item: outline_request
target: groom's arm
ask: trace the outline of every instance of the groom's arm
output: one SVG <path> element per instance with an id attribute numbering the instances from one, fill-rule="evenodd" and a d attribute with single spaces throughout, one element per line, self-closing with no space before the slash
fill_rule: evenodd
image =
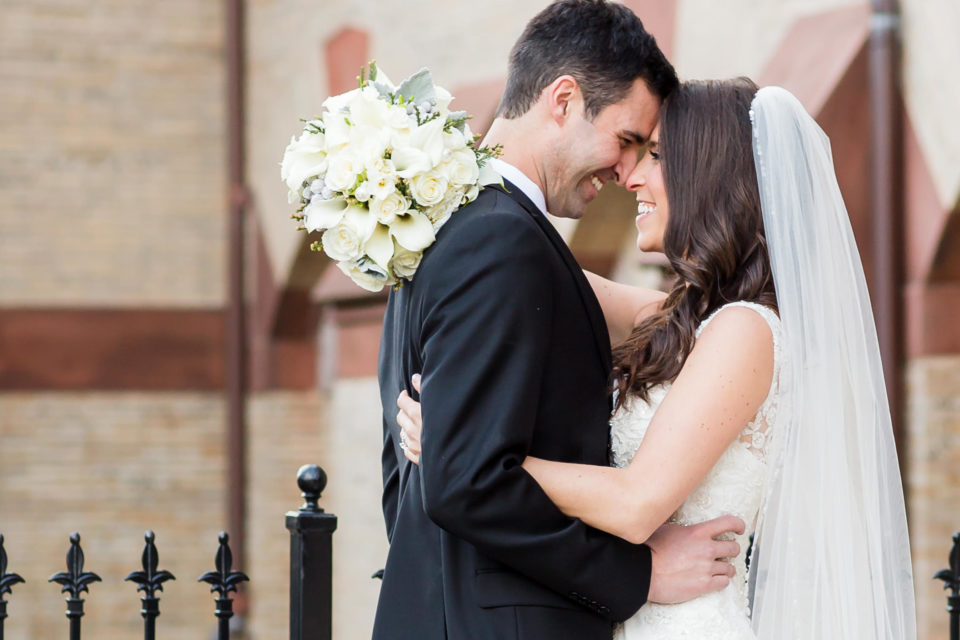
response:
<path id="1" fill-rule="evenodd" d="M 475 545 L 480 551 L 564 595 L 594 603 L 595 610 L 611 619 L 626 619 L 646 600 L 650 575 L 650 551 L 598 531 L 562 514 L 520 464 L 529 452 L 535 426 L 546 354 L 551 346 L 552 300 L 549 249 L 534 222 L 510 215 L 472 214 L 437 246 L 430 274 L 419 274 L 418 283 L 424 306 L 421 345 L 423 356 L 423 416 L 427 426 L 422 437 L 421 468 L 424 506 L 429 517 L 443 528 Z"/>

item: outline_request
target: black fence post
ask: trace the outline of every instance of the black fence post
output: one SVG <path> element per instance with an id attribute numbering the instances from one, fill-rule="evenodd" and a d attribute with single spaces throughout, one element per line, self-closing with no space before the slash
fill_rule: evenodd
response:
<path id="1" fill-rule="evenodd" d="M 7 603 L 3 595 L 10 594 L 12 586 L 16 584 L 25 582 L 23 578 L 16 574 L 7 572 L 7 555 L 4 546 L 4 536 L 0 532 L 0 640 L 4 639 L 4 621 L 7 616 L 6 607 Z"/>
<path id="2" fill-rule="evenodd" d="M 163 590 L 163 582 L 176 579 L 168 570 L 158 570 L 158 554 L 155 544 L 155 533 L 149 530 L 144 534 L 145 544 L 141 558 L 142 570 L 132 572 L 126 576 L 125 581 L 130 581 L 138 584 L 137 591 L 144 591 L 141 601 L 141 614 L 144 619 L 144 640 L 155 640 L 155 624 L 156 618 L 159 614 L 159 598 L 155 596 L 155 592 Z"/>
<path id="3" fill-rule="evenodd" d="M 197 580 L 211 585 L 211 592 L 215 591 L 220 595 L 215 601 L 216 605 L 215 614 L 218 619 L 218 640 L 229 640 L 230 634 L 229 621 L 233 614 L 233 599 L 228 595 L 231 591 L 236 592 L 239 584 L 250 579 L 241 571 L 232 571 L 232 552 L 228 544 L 229 538 L 227 532 L 221 532 L 219 536 L 219 546 L 215 559 L 216 570 L 205 573 Z"/>
<path id="4" fill-rule="evenodd" d="M 960 640 L 960 532 L 953 534 L 953 546 L 949 555 L 949 568 L 939 571 L 933 578 L 944 581 L 944 589 L 951 592 L 947 597 L 947 607 L 950 617 L 950 640 Z"/>
<path id="5" fill-rule="evenodd" d="M 332 640 L 332 536 L 337 526 L 337 516 L 325 513 L 318 505 L 319 496 L 326 487 L 327 479 L 325 472 L 318 465 L 305 465 L 298 470 L 297 482 L 305 502 L 299 510 L 286 513 L 286 527 L 291 533 L 290 577 L 290 640 Z"/>
<path id="6" fill-rule="evenodd" d="M 61 593 L 69 591 L 70 597 L 66 599 L 67 607 L 66 616 L 70 622 L 69 631 L 69 640 L 81 640 L 81 619 L 84 614 L 83 608 L 84 600 L 79 596 L 83 592 L 88 592 L 88 584 L 101 581 L 100 577 L 93 572 L 83 572 L 84 562 L 84 556 L 80 543 L 80 535 L 75 531 L 70 537 L 71 545 L 66 557 L 67 571 L 58 573 L 50 578 L 48 582 L 55 582 L 62 585 Z"/>

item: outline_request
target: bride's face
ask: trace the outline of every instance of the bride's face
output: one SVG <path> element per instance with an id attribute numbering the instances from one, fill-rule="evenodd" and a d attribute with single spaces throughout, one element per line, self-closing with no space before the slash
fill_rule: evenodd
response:
<path id="1" fill-rule="evenodd" d="M 662 252 L 664 235 L 669 217 L 669 208 L 661 168 L 658 142 L 659 138 L 659 124 L 652 132 L 649 142 L 634 170 L 629 176 L 626 183 L 627 188 L 636 194 L 637 206 L 636 226 L 638 231 L 637 246 L 643 252 Z"/>

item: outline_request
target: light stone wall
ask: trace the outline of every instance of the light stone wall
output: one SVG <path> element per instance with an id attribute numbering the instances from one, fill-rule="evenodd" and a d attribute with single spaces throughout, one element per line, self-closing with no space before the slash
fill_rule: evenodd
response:
<path id="1" fill-rule="evenodd" d="M 202 638 L 215 628 L 214 603 L 205 585 L 195 583 L 198 576 L 214 567 L 218 533 L 225 525 L 224 403 L 220 395 L 204 393 L 97 393 L 0 393 L 0 531 L 5 535 L 10 571 L 21 574 L 28 582 L 15 586 L 9 600 L 5 629 L 8 640 L 65 637 L 66 631 L 65 606 L 58 585 L 46 583 L 51 574 L 65 569 L 70 532 L 79 531 L 86 558 L 85 569 L 99 574 L 104 582 L 90 585 L 83 620 L 84 637 L 110 640 L 143 636 L 136 585 L 122 581 L 129 572 L 139 570 L 144 530 L 155 530 L 161 568 L 176 575 L 176 581 L 165 583 L 157 629 L 161 637 Z M 282 523 L 276 535 L 282 538 Z"/>
<path id="2" fill-rule="evenodd" d="M 948 636 L 948 620 L 943 582 L 931 580 L 934 572 L 947 567 L 952 532 L 960 530 L 960 355 L 917 358 L 909 363 L 907 380 L 908 388 L 908 472 L 907 479 L 911 542 L 914 559 L 914 576 L 918 599 L 919 640 L 939 640 Z"/>
<path id="3" fill-rule="evenodd" d="M 6 0 L 0 3 L 0 302 L 4 306 L 217 306 L 224 300 L 225 122 L 222 2 L 123 0 Z"/>

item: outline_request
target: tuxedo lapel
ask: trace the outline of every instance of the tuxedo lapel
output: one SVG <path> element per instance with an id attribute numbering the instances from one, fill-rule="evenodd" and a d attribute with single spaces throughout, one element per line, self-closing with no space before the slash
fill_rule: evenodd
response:
<path id="1" fill-rule="evenodd" d="M 594 330 L 593 335 L 596 348 L 605 372 L 609 372 L 611 367 L 611 357 L 609 333 L 599 303 L 579 265 L 567 245 L 551 223 L 532 201 L 516 186 L 504 179 L 504 192 L 523 207 L 534 219 L 563 260 L 574 282 L 585 311 Z"/>

